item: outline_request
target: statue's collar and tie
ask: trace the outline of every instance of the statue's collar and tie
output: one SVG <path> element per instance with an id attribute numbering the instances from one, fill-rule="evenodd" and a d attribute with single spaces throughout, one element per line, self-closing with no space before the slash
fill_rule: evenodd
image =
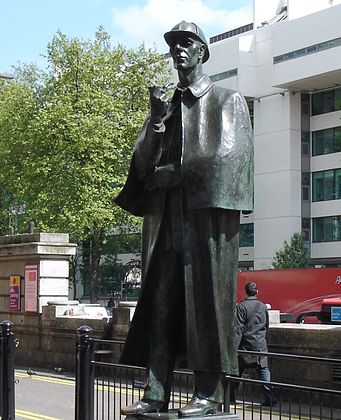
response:
<path id="1" fill-rule="evenodd" d="M 205 94 L 211 87 L 213 84 L 209 77 L 208 76 L 204 74 L 197 80 L 192 84 L 186 87 L 182 87 L 179 83 L 177 86 L 176 93 L 178 91 L 182 93 L 188 90 L 197 98 L 199 98 Z"/>
<path id="2" fill-rule="evenodd" d="M 173 96 L 171 100 L 169 110 L 164 120 L 165 122 L 172 115 L 174 115 L 178 113 L 177 109 L 179 104 L 180 104 L 182 95 L 189 93 L 194 96 L 197 100 L 204 95 L 213 85 L 212 81 L 210 79 L 207 75 L 203 75 L 192 84 L 186 87 L 184 87 L 178 84 Z"/>

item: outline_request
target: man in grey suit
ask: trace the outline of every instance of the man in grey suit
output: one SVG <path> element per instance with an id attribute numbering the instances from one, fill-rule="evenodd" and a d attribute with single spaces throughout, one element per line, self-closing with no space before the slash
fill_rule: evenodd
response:
<path id="1" fill-rule="evenodd" d="M 121 363 L 147 366 L 147 382 L 142 400 L 122 409 L 122 414 L 129 415 L 167 411 L 173 370 L 178 358 L 186 356 L 186 366 L 195 372 L 195 386 L 192 400 L 179 411 L 181 417 L 200 416 L 216 412 L 222 400 L 221 375 L 238 373 L 235 328 L 235 311 L 236 277 L 238 260 L 239 222 L 240 211 L 253 209 L 253 146 L 249 114 L 244 98 L 237 92 L 216 86 L 203 71 L 203 63 L 209 59 L 209 47 L 203 32 L 196 24 L 182 21 L 164 35 L 178 75 L 179 82 L 170 101 L 165 101 L 165 88 L 154 87 L 150 88 L 150 114 L 146 119 L 135 147 L 126 184 L 116 200 L 117 204 L 131 213 L 144 217 L 142 255 L 142 285 L 141 294 L 121 357 Z"/>
<path id="2" fill-rule="evenodd" d="M 245 285 L 246 299 L 240 302 L 237 307 L 237 338 L 240 350 L 266 352 L 268 351 L 266 339 L 266 335 L 269 324 L 269 316 L 267 306 L 262 302 L 258 300 L 257 295 L 258 291 L 256 283 L 250 282 Z M 265 355 L 244 354 L 239 355 L 239 375 L 242 376 L 244 369 L 248 367 L 254 367 L 262 380 L 266 382 L 270 382 L 271 378 L 268 366 L 268 359 Z M 263 385 L 264 400 L 262 402 L 263 405 L 272 405 L 277 401 L 271 386 Z"/>

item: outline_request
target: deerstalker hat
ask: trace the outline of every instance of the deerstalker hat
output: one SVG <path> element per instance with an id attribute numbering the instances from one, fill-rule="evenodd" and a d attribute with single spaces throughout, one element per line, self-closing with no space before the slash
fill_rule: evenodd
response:
<path id="1" fill-rule="evenodd" d="M 187 22 L 183 20 L 172 28 L 172 29 L 164 34 L 164 38 L 169 46 L 174 42 L 172 41 L 182 35 L 191 36 L 205 44 L 206 47 L 203 59 L 203 64 L 208 60 L 210 55 L 208 45 L 208 43 L 204 34 L 200 27 L 198 27 L 195 23 L 191 22 Z"/>

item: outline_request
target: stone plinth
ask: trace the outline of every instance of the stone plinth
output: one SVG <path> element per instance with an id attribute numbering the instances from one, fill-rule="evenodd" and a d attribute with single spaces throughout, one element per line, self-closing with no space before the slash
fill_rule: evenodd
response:
<path id="1" fill-rule="evenodd" d="M 75 255 L 76 245 L 69 243 L 69 235 L 60 233 L 34 233 L 32 234 L 26 234 L 2 236 L 0 238 L 0 259 L 7 259 L 5 260 L 22 258 L 24 259 L 28 256 L 44 255 L 49 256 L 59 257 Z"/>
<path id="2" fill-rule="evenodd" d="M 69 288 L 68 280 L 69 272 L 69 257 L 76 254 L 76 245 L 69 242 L 69 235 L 58 233 L 33 233 L 31 234 L 12 235 L 0 237 L 0 306 L 3 311 L 9 311 L 9 280 L 10 276 L 20 276 L 21 280 L 20 289 L 21 300 L 20 305 L 20 311 L 25 311 L 25 266 L 33 266 L 37 268 L 37 276 L 38 280 L 37 291 L 37 312 L 41 314 L 43 305 L 46 305 L 48 301 L 57 298 L 68 298 Z"/>

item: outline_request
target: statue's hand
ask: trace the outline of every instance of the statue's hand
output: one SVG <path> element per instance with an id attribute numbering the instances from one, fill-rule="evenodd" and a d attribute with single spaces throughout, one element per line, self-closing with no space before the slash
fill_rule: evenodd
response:
<path id="1" fill-rule="evenodd" d="M 151 120 L 152 123 L 157 124 L 161 123 L 163 118 L 167 112 L 169 107 L 169 103 L 166 99 L 167 90 L 167 86 L 163 87 L 151 86 L 149 89 L 150 100 Z"/>
<path id="2" fill-rule="evenodd" d="M 156 167 L 154 173 L 148 177 L 145 181 L 145 188 L 151 191 L 157 189 L 163 189 L 180 187 L 182 184 L 182 177 L 181 170 L 179 164 L 167 164 L 167 165 Z"/>

